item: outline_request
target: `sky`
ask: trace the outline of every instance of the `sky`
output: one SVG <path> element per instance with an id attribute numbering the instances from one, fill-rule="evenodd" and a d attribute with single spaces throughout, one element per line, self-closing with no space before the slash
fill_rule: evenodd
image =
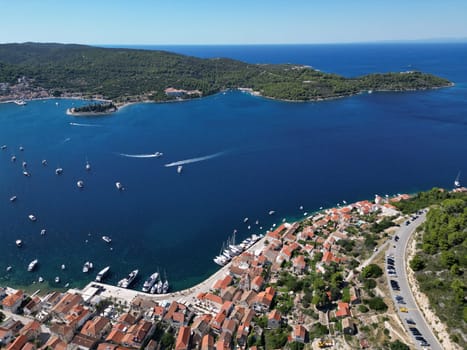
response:
<path id="1" fill-rule="evenodd" d="M 68 1 L 64 0 L 0 0 L 0 42 L 53 42 L 91 44 L 164 45 L 257 44 L 353 43 L 360 42 L 467 38 L 467 0 L 267 0 L 93 0 Z"/>

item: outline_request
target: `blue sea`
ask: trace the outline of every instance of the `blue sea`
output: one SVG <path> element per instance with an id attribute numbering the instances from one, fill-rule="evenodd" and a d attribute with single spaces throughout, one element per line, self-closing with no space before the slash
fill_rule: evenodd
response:
<path id="1" fill-rule="evenodd" d="M 66 109 L 86 102 L 73 100 L 31 101 L 22 107 L 11 104 L 0 104 L 0 144 L 9 146 L 0 153 L 0 285 L 30 286 L 40 276 L 49 282 L 36 288 L 60 287 L 67 283 L 74 287 L 82 286 L 94 278 L 97 271 L 110 264 L 112 273 L 107 281 L 113 284 L 137 267 L 140 271 L 139 288 L 146 277 L 154 271 L 166 274 L 174 290 L 188 287 L 202 280 L 219 268 L 211 260 L 236 228 L 238 240 L 263 231 L 284 219 L 302 218 L 301 204 L 309 212 L 345 201 L 349 202 L 380 195 L 425 190 L 435 186 L 451 187 L 457 174 L 461 170 L 461 182 L 467 175 L 467 44 L 356 44 L 351 45 L 205 46 L 137 47 L 147 49 L 161 49 L 201 57 L 229 57 L 253 63 L 294 63 L 310 65 L 317 69 L 351 77 L 376 72 L 419 70 L 447 78 L 456 83 L 454 87 L 429 91 L 365 94 L 326 102 L 292 103 L 269 100 L 234 91 L 182 103 L 131 105 L 108 117 L 71 117 L 65 114 Z M 184 164 L 182 173 L 163 165 L 190 159 L 195 161 Z M 85 274 L 80 271 L 88 259 L 96 265 L 92 274 Z M 26 272 L 27 264 L 36 257 L 40 262 L 33 273 Z M 150 154 L 163 151 L 161 158 L 137 158 L 125 156 Z M 26 161 L 30 177 L 22 176 L 22 161 Z M 104 234 L 112 237 L 110 246 L 101 239 Z M 118 191 L 114 185 L 119 180 L 126 191 Z M 16 248 L 15 239 L 23 239 L 24 247 Z M 57 167 L 64 168 L 63 176 L 54 175 Z M 77 180 L 85 181 L 83 190 L 76 187 Z M 29 213 L 38 217 L 35 223 L 28 219 Z M 52 281 L 58 275 L 62 281 L 58 286 Z M 93 170 L 85 171 L 86 160 Z M 14 164 L 10 159 L 13 154 L 18 158 Z M 8 198 L 18 196 L 13 204 Z M 47 158 L 47 167 L 40 163 Z M 41 228 L 48 231 L 40 236 Z"/>

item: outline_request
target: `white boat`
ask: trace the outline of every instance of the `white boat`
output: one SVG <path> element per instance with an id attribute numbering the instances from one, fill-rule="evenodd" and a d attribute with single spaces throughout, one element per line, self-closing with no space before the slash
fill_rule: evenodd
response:
<path id="1" fill-rule="evenodd" d="M 42 236 L 46 234 L 47 230 L 46 232 L 46 229 L 41 229 L 40 235 L 42 235 Z"/>
<path id="2" fill-rule="evenodd" d="M 163 288 L 163 283 L 160 279 L 157 284 L 155 284 L 151 290 L 152 292 L 154 289 L 154 293 L 151 294 L 162 294 Z"/>
<path id="3" fill-rule="evenodd" d="M 102 236 L 102 240 L 103 240 L 107 243 L 111 243 L 112 239 L 108 236 Z"/>
<path id="4" fill-rule="evenodd" d="M 66 268 L 65 264 L 62 264 L 61 266 L 61 270 L 65 270 Z"/>
<path id="5" fill-rule="evenodd" d="M 36 259 L 32 261 L 31 261 L 29 265 L 28 264 L 28 269 L 26 269 L 30 272 L 33 271 L 37 264 L 38 264 L 38 260 Z"/>
<path id="6" fill-rule="evenodd" d="M 63 172 L 63 168 L 60 168 L 60 167 L 55 170 L 56 175 L 61 175 Z"/>
<path id="7" fill-rule="evenodd" d="M 156 156 L 157 158 L 162 156 L 164 154 L 161 152 L 155 152 L 154 154 L 155 158 Z"/>
<path id="8" fill-rule="evenodd" d="M 165 279 L 165 280 L 162 287 L 162 293 L 164 294 L 168 293 L 169 287 L 170 289 L 169 283 L 167 279 Z"/>
<path id="9" fill-rule="evenodd" d="M 88 172 L 89 171 L 91 170 L 91 166 L 89 162 L 87 160 L 86 162 L 85 168 Z"/>
<path id="10" fill-rule="evenodd" d="M 177 172 L 179 175 L 182 171 L 183 170 L 183 166 L 181 165 L 180 164 L 177 168 Z"/>
<path id="11" fill-rule="evenodd" d="M 41 160 L 43 161 L 41 162 L 43 166 L 46 166 L 47 164 L 47 160 L 43 159 L 45 160 Z"/>
<path id="12" fill-rule="evenodd" d="M 267 213 L 270 215 L 276 214 L 275 213 L 275 211 L 273 210 L 271 210 Z"/>
<path id="13" fill-rule="evenodd" d="M 80 188 L 84 188 L 84 181 L 80 180 L 78 181 L 77 182 L 77 187 Z"/>
<path id="14" fill-rule="evenodd" d="M 28 217 L 32 222 L 33 220 L 33 222 L 37 220 L 37 219 L 33 214 L 29 214 L 31 215 L 28 215 Z"/>
<path id="15" fill-rule="evenodd" d="M 21 106 L 23 106 L 27 104 L 24 100 L 20 99 L 15 100 L 13 101 L 16 105 Z"/>
<path id="16" fill-rule="evenodd" d="M 23 171 L 23 175 L 27 177 L 31 176 L 29 172 L 25 170 Z"/>
<path id="17" fill-rule="evenodd" d="M 304 209 L 302 205 L 300 205 L 299 210 L 303 210 Z"/>
<path id="18" fill-rule="evenodd" d="M 245 223 L 247 223 L 249 219 L 248 217 L 245 217 L 243 221 Z"/>
<path id="19" fill-rule="evenodd" d="M 10 196 L 10 201 L 13 202 L 17 199 L 17 196 L 15 195 L 11 197 Z"/>
<path id="20" fill-rule="evenodd" d="M 27 162 L 25 161 L 22 162 L 22 167 L 25 168 L 27 167 Z"/>
<path id="21" fill-rule="evenodd" d="M 11 161 L 14 162 L 16 161 L 16 156 L 13 155 L 11 158 Z"/>
<path id="22" fill-rule="evenodd" d="M 105 277 L 109 271 L 110 270 L 110 266 L 107 266 L 98 273 L 95 279 L 95 281 L 99 282 L 103 282 L 102 281 Z"/>
<path id="23" fill-rule="evenodd" d="M 23 243 L 22 240 L 19 239 L 15 241 L 15 243 L 17 247 L 21 247 Z"/>
<path id="24" fill-rule="evenodd" d="M 40 283 L 43 283 L 44 281 L 43 277 L 40 276 L 38 279 L 39 284 Z"/>
<path id="25" fill-rule="evenodd" d="M 70 284 L 68 283 L 67 283 L 63 286 L 66 288 L 68 288 Z"/>
<path id="26" fill-rule="evenodd" d="M 19 146 L 19 150 L 22 151 L 24 151 L 24 147 L 23 146 Z"/>
<path id="27" fill-rule="evenodd" d="M 118 190 L 124 190 L 124 188 L 121 182 L 116 182 L 115 185 Z"/>
<path id="28" fill-rule="evenodd" d="M 3 145 L 0 147 L 2 150 L 6 150 L 7 149 L 7 145 Z"/>
<path id="29" fill-rule="evenodd" d="M 150 290 L 154 285 L 157 281 L 159 277 L 159 273 L 158 272 L 154 272 L 144 283 L 142 289 L 143 292 L 149 292 Z"/>
<path id="30" fill-rule="evenodd" d="M 370 89 L 369 91 L 368 89 L 368 94 L 372 94 L 373 92 L 374 91 Z"/>
<path id="31" fill-rule="evenodd" d="M 92 268 L 93 270 L 93 263 L 88 261 L 83 265 L 82 272 L 84 273 L 88 273 Z"/>
<path id="32" fill-rule="evenodd" d="M 460 176 L 461 172 L 459 172 L 454 182 L 454 187 L 458 188 L 461 187 L 460 182 Z"/>
<path id="33" fill-rule="evenodd" d="M 12 266 L 7 266 L 6 271 L 8 272 L 12 270 Z"/>
<path id="34" fill-rule="evenodd" d="M 60 279 L 59 276 L 56 276 L 55 279 L 55 283 L 60 283 Z"/>
<path id="35" fill-rule="evenodd" d="M 127 288 L 128 288 L 135 279 L 137 276 L 139 271 L 136 269 L 137 270 L 133 270 L 127 277 L 123 279 L 118 282 L 118 287 Z"/>

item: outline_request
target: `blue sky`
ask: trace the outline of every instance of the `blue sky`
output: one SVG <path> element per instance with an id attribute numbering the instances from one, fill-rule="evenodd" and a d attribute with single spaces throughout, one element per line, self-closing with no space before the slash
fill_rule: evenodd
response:
<path id="1" fill-rule="evenodd" d="M 467 0 L 393 0 L 389 1 L 379 0 L 228 0 L 126 0 L 81 0 L 73 2 L 64 0 L 0 0 L 0 43 L 29 41 L 95 44 L 251 44 L 298 43 L 338 43 L 399 40 L 458 38 L 467 38 Z"/>

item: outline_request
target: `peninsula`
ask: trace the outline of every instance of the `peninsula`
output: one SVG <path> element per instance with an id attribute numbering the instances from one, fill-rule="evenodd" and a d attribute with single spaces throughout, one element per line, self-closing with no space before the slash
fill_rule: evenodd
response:
<path id="1" fill-rule="evenodd" d="M 211 95 L 227 89 L 241 89 L 264 97 L 289 101 L 316 101 L 349 96 L 363 92 L 420 90 L 452 86 L 451 81 L 429 74 L 415 71 L 380 73 L 348 78 L 333 74 L 321 72 L 308 66 L 292 64 L 252 64 L 226 58 L 204 59 L 162 51 L 110 48 L 105 48 L 72 44 L 40 43 L 0 44 L 0 101 L 54 97 L 69 97 L 98 99 L 111 101 L 117 106 L 134 102 L 161 102 L 183 100 Z"/>

